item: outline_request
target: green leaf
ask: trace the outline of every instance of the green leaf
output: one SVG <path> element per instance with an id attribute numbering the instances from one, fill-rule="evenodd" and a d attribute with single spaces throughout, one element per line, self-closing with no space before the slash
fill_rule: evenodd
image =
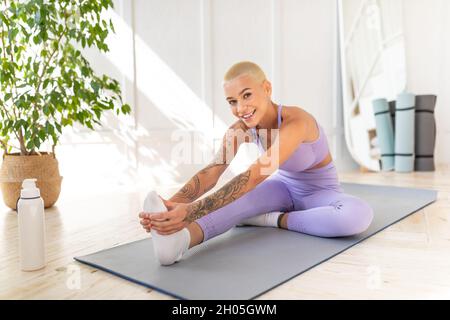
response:
<path id="1" fill-rule="evenodd" d="M 75 95 L 79 95 L 80 85 L 78 81 L 74 81 L 73 84 L 73 90 Z"/>
<path id="2" fill-rule="evenodd" d="M 54 132 L 54 126 L 52 125 L 48 122 L 46 124 L 46 132 L 50 134 L 54 134 L 55 130 Z"/>
<path id="3" fill-rule="evenodd" d="M 13 28 L 9 30 L 8 35 L 8 39 L 12 42 L 16 36 L 19 32 L 20 31 L 16 28 Z"/>
<path id="4" fill-rule="evenodd" d="M 62 133 L 61 125 L 59 123 L 55 122 L 56 129 L 57 129 L 59 133 Z"/>
<path id="5" fill-rule="evenodd" d="M 26 145 L 26 148 L 30 150 L 34 148 L 34 144 L 33 141 L 29 140 Z"/>
<path id="6" fill-rule="evenodd" d="M 8 20 L 1 11 L 0 13 L 0 18 L 6 26 L 9 26 L 10 24 Z"/>
<path id="7" fill-rule="evenodd" d="M 43 141 L 45 141 L 46 137 L 46 135 L 45 130 L 39 130 L 38 134 L 39 138 Z"/>
<path id="8" fill-rule="evenodd" d="M 101 111 L 98 109 L 97 108 L 93 109 L 93 110 L 98 120 L 99 119 L 101 118 Z"/>
<path id="9" fill-rule="evenodd" d="M 89 74 L 89 69 L 87 67 L 83 66 L 82 68 L 81 66 L 81 70 L 82 76 L 87 77 Z"/>
<path id="10" fill-rule="evenodd" d="M 41 143 L 39 137 L 35 137 L 33 141 L 35 146 L 37 147 L 35 148 L 39 148 Z"/>
<path id="11" fill-rule="evenodd" d="M 113 24 L 111 19 L 110 18 L 109 23 L 110 27 L 113 33 L 115 33 L 114 25 Z"/>
<path id="12" fill-rule="evenodd" d="M 46 88 L 48 85 L 50 81 L 50 79 L 45 79 L 43 82 L 43 89 L 47 89 Z"/>
<path id="13" fill-rule="evenodd" d="M 32 117 L 34 121 L 38 120 L 39 116 L 39 114 L 37 110 L 33 110 L 32 115 Z"/>
<path id="14" fill-rule="evenodd" d="M 28 26 L 32 29 L 35 25 L 35 20 L 33 18 L 29 18 L 27 21 Z"/>
<path id="15" fill-rule="evenodd" d="M 64 126 L 70 125 L 72 123 L 71 119 L 67 118 L 62 118 L 61 121 L 61 125 Z"/>
<path id="16" fill-rule="evenodd" d="M 41 39 L 39 35 L 35 35 L 33 38 L 34 45 L 35 43 L 36 45 L 40 43 L 42 39 Z"/>
<path id="17" fill-rule="evenodd" d="M 90 84 L 91 86 L 94 90 L 94 91 L 97 95 L 100 87 L 100 86 L 97 82 L 93 81 L 92 80 Z"/>
<path id="18" fill-rule="evenodd" d="M 125 105 L 122 105 L 121 109 L 122 113 L 126 114 L 130 113 L 131 109 L 131 107 L 127 104 L 123 104 Z"/>

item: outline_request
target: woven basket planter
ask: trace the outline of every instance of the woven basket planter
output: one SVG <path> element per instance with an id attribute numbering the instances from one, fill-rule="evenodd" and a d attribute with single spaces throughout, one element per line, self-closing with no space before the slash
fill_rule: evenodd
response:
<path id="1" fill-rule="evenodd" d="M 3 161 L 0 170 L 0 186 L 5 204 L 11 209 L 16 210 L 17 200 L 19 200 L 22 181 L 27 178 L 37 178 L 36 184 L 44 201 L 44 207 L 48 208 L 55 204 L 59 196 L 61 189 L 62 177 L 59 172 L 58 162 L 54 153 L 41 152 L 41 155 L 32 155 L 22 156 L 18 153 L 6 154 L 3 157 Z"/>

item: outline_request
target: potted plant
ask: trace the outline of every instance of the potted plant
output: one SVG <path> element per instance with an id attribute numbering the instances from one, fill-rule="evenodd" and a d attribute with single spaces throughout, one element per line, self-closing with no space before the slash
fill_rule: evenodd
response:
<path id="1" fill-rule="evenodd" d="M 36 178 L 46 208 L 52 206 L 59 196 L 62 178 L 59 173 L 55 149 L 64 126 L 73 126 L 76 122 L 95 131 L 94 124 L 102 125 L 100 121 L 103 111 L 112 110 L 118 114 L 130 114 L 130 106 L 122 102 L 121 91 L 118 81 L 105 75 L 97 75 L 81 52 L 81 47 L 95 47 L 104 52 L 109 51 L 105 40 L 110 32 L 114 32 L 112 21 L 104 19 L 102 13 L 113 5 L 112 0 L 91 1 L 81 0 L 37 0 L 19 1 L 3 0 L 0 6 L 0 141 L 3 152 L 3 160 L 0 172 L 0 182 L 4 201 L 9 208 L 16 209 L 16 202 L 20 194 L 21 182 L 26 178 Z M 47 152 L 38 149 L 46 142 L 52 145 L 52 150 Z"/>

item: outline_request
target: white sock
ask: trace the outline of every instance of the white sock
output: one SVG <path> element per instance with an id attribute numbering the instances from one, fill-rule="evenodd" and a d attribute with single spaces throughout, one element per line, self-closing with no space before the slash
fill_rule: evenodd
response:
<path id="1" fill-rule="evenodd" d="M 266 227 L 278 227 L 278 219 L 282 212 L 271 212 L 269 213 L 262 214 L 240 221 L 241 222 L 237 225 L 250 225 Z"/>
<path id="2" fill-rule="evenodd" d="M 184 253 L 188 250 L 190 242 L 190 234 L 186 227 L 175 233 L 168 235 L 162 235 L 152 228 L 151 233 L 153 240 L 153 246 L 157 257 L 161 265 L 169 265 L 179 261 Z M 150 191 L 145 199 L 143 209 L 144 212 L 154 212 L 152 213 L 168 211 L 164 204 L 155 191 Z"/>

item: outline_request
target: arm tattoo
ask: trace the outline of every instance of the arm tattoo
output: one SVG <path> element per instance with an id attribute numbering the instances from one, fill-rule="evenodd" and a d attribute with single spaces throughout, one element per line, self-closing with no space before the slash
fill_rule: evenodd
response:
<path id="1" fill-rule="evenodd" d="M 196 175 L 191 179 L 191 181 L 184 186 L 182 188 L 177 194 L 178 195 L 175 196 L 184 198 L 189 200 L 190 199 L 194 199 L 198 196 L 200 189 L 200 181 L 199 177 Z"/>
<path id="2" fill-rule="evenodd" d="M 251 171 L 247 170 L 246 172 L 242 173 L 234 178 L 220 189 L 209 196 L 193 203 L 188 207 L 188 215 L 185 219 L 190 222 L 194 221 L 203 216 L 226 205 L 242 196 L 246 191 L 247 181 L 248 183 Z"/>
<path id="3" fill-rule="evenodd" d="M 202 188 L 202 184 L 204 185 L 206 181 L 201 181 L 199 175 L 203 174 L 207 174 L 210 169 L 223 165 L 219 163 L 212 163 L 201 170 L 185 185 L 171 198 L 172 201 L 185 203 L 195 201 L 199 197 L 214 187 L 216 182 L 213 183 L 207 186 Z"/>

